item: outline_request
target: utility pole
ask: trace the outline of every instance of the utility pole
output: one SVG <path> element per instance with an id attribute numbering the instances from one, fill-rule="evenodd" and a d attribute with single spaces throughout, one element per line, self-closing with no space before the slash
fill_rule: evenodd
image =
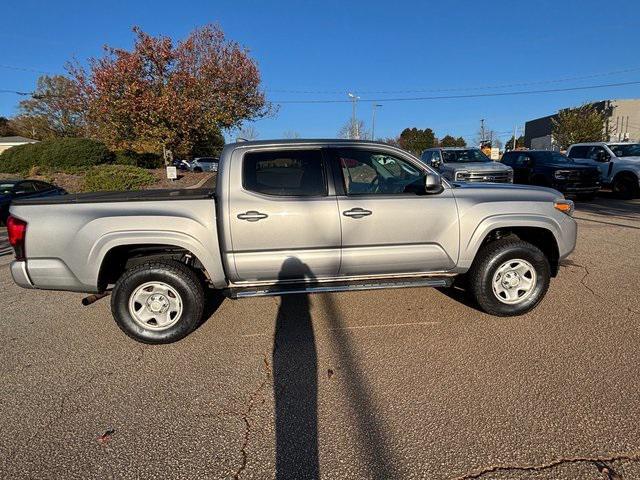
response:
<path id="1" fill-rule="evenodd" d="M 356 108 L 357 101 L 360 97 L 352 93 L 348 93 L 348 95 L 351 99 L 352 103 L 352 128 L 350 133 L 354 134 L 356 140 L 360 138 L 359 127 L 357 123 Z"/>
<path id="2" fill-rule="evenodd" d="M 517 125 L 514 125 L 513 143 L 512 150 L 516 150 L 516 145 L 517 129 Z"/>
<path id="3" fill-rule="evenodd" d="M 481 124 L 480 128 L 481 136 L 481 148 L 484 143 L 485 139 L 484 120 L 485 119 L 481 119 Z"/>
<path id="4" fill-rule="evenodd" d="M 371 140 L 374 141 L 375 139 L 374 135 L 375 129 L 376 107 L 381 107 L 384 105 L 380 104 L 376 104 L 375 101 L 372 105 L 372 119 L 371 136 Z"/>

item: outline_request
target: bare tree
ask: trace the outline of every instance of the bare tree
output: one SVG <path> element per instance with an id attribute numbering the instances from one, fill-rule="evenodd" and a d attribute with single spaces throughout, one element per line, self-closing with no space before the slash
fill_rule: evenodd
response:
<path id="1" fill-rule="evenodd" d="M 301 136 L 298 131 L 292 130 L 287 130 L 283 132 L 283 138 L 288 139 L 296 139 L 301 138 Z"/>
<path id="2" fill-rule="evenodd" d="M 259 137 L 259 133 L 253 125 L 245 125 L 239 129 L 237 137 L 248 141 L 255 140 Z"/>
<path id="3" fill-rule="evenodd" d="M 369 133 L 366 129 L 365 123 L 361 120 L 356 120 L 350 119 L 347 123 L 342 126 L 338 132 L 338 137 L 346 139 L 366 139 L 370 137 Z"/>

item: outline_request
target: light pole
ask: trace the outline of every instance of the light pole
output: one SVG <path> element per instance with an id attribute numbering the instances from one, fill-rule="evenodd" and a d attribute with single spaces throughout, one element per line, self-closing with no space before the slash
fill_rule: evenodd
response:
<path id="1" fill-rule="evenodd" d="M 371 140 L 374 141 L 375 137 L 374 138 L 375 126 L 376 109 L 377 107 L 381 107 L 384 105 L 380 104 L 373 103 L 372 106 L 372 119 Z"/>
<path id="2" fill-rule="evenodd" d="M 351 134 L 354 134 L 355 139 L 359 139 L 360 135 L 359 134 L 359 127 L 357 123 L 356 112 L 356 107 L 357 101 L 360 97 L 352 93 L 348 93 L 348 95 L 351 99 L 352 103 L 352 123 Z"/>

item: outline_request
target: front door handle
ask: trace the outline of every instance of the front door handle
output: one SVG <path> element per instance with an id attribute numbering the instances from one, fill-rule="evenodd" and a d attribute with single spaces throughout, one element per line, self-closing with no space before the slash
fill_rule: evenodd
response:
<path id="1" fill-rule="evenodd" d="M 357 219 L 370 215 L 374 212 L 358 207 L 348 210 L 343 212 L 343 215 L 349 217 Z"/>
<path id="2" fill-rule="evenodd" d="M 255 222 L 268 217 L 268 215 L 267 214 L 256 211 L 247 211 L 246 213 L 242 213 L 237 215 L 237 218 L 241 220 L 245 220 L 251 222 Z"/>

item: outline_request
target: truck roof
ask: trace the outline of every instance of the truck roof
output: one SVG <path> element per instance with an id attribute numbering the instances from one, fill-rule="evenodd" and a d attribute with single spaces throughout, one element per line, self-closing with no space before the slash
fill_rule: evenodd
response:
<path id="1" fill-rule="evenodd" d="M 260 140 L 244 141 L 226 144 L 225 149 L 229 148 L 230 149 L 242 147 L 263 146 L 294 145 L 313 145 L 317 144 L 350 145 L 374 145 L 388 147 L 392 147 L 394 146 L 381 142 L 366 140 L 344 139 L 323 139 L 319 138 L 317 139 L 310 138 L 306 139 L 282 139 Z"/>

